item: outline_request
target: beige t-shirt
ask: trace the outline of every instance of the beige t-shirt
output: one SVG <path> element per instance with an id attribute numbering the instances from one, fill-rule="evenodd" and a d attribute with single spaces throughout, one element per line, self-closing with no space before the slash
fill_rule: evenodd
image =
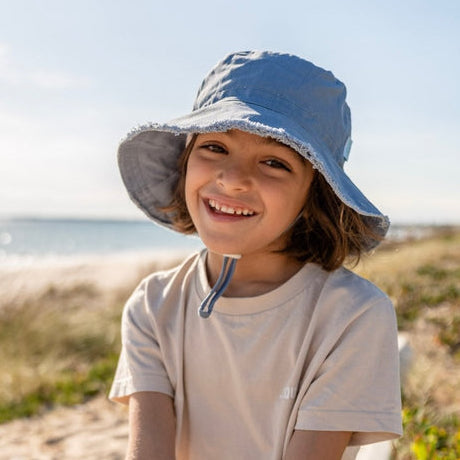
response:
<path id="1" fill-rule="evenodd" d="M 281 460 L 294 430 L 353 431 L 350 447 L 395 438 L 401 434 L 399 366 L 395 312 L 389 299 L 372 284 L 343 268 L 327 273 L 315 264 L 308 264 L 283 285 L 264 295 L 248 298 L 219 298 L 210 319 L 198 317 L 197 309 L 209 290 L 205 266 L 206 250 L 172 270 L 153 274 L 141 283 L 126 304 L 122 321 L 123 346 L 110 398 L 120 402 L 127 402 L 127 396 L 139 391 L 154 391 L 166 393 L 174 398 L 177 421 L 176 454 L 178 460 Z M 353 458 L 357 449 L 347 448 L 344 458 Z"/>

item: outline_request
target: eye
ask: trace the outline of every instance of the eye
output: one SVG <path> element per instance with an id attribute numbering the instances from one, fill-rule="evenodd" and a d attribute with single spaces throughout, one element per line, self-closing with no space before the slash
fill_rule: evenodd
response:
<path id="1" fill-rule="evenodd" d="M 225 148 L 218 144 L 212 143 L 207 143 L 200 146 L 201 149 L 204 149 L 214 153 L 223 154 L 227 153 L 227 151 Z"/>
<path id="2" fill-rule="evenodd" d="M 267 159 L 269 160 L 265 160 L 264 163 L 265 164 L 271 168 L 276 169 L 283 169 L 289 172 L 291 172 L 291 168 L 288 165 L 281 161 L 277 159 Z"/>

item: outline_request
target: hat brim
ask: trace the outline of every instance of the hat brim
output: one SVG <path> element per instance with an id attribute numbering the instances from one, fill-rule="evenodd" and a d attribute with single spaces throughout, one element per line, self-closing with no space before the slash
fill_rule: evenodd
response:
<path id="1" fill-rule="evenodd" d="M 376 233 L 384 237 L 389 227 L 389 219 L 380 212 L 364 195 L 327 151 L 327 146 L 323 145 L 313 132 L 307 132 L 285 115 L 257 105 L 227 98 L 164 124 L 154 123 L 143 125 L 133 130 L 120 145 L 118 153 L 119 166 L 123 180 L 131 198 L 145 214 L 161 225 L 173 229 L 171 217 L 161 209 L 170 204 L 175 187 L 179 178 L 178 160 L 185 147 L 186 135 L 193 133 L 220 132 L 236 129 L 266 137 L 271 137 L 291 147 L 312 163 L 313 167 L 321 173 L 342 202 L 366 218 Z M 377 245 L 376 241 L 369 244 L 369 249 Z"/>

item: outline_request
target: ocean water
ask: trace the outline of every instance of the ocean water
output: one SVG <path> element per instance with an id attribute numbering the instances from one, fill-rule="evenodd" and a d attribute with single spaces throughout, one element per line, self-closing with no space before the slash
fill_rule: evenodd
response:
<path id="1" fill-rule="evenodd" d="M 197 237 L 185 236 L 158 226 L 148 221 L 98 220 L 59 219 L 12 219 L 0 218 L 0 264 L 14 263 L 15 265 L 34 261 L 60 259 L 78 256 L 89 256 L 113 254 L 152 252 L 170 253 L 177 252 L 189 252 L 200 249 L 203 245 Z M 394 240 L 402 240 L 410 236 L 415 238 L 423 236 L 429 229 L 422 226 L 392 226 L 387 237 Z"/>
<path id="2" fill-rule="evenodd" d="M 148 221 L 89 220 L 67 219 L 0 219 L 0 263 L 15 261 L 76 256 L 85 256 L 150 251 L 191 251 L 203 247 L 201 242 L 197 237 L 184 236 L 160 227 Z"/>

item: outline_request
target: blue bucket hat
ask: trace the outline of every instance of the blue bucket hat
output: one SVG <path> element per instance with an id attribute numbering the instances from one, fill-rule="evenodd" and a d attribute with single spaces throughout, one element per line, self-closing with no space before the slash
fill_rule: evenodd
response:
<path id="1" fill-rule="evenodd" d="M 365 218 L 377 234 L 384 236 L 389 228 L 389 221 L 365 196 L 344 172 L 343 166 L 348 157 L 351 145 L 351 124 L 350 111 L 346 101 L 346 88 L 332 73 L 294 55 L 263 51 L 247 51 L 231 54 L 217 64 L 204 79 L 200 87 L 191 113 L 166 123 L 150 123 L 136 128 L 121 142 L 118 153 L 119 166 L 123 180 L 131 198 L 144 213 L 160 225 L 173 229 L 171 216 L 161 209 L 170 204 L 179 176 L 178 159 L 185 147 L 187 134 L 195 133 L 220 132 L 236 129 L 266 137 L 270 137 L 292 148 L 309 161 L 324 177 L 340 200 Z M 368 250 L 377 245 L 378 241 L 370 241 Z"/>

